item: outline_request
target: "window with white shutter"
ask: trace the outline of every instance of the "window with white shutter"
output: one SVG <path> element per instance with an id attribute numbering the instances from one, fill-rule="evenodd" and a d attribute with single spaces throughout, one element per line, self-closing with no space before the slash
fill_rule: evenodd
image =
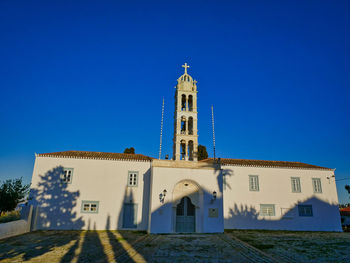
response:
<path id="1" fill-rule="evenodd" d="M 275 205 L 273 204 L 260 204 L 260 216 L 275 216 Z"/>
<path id="2" fill-rule="evenodd" d="M 312 182 L 313 188 L 314 193 L 322 193 L 321 179 L 319 178 L 312 178 Z"/>
<path id="3" fill-rule="evenodd" d="M 249 190 L 252 191 L 259 191 L 259 177 L 256 175 L 249 175 Z"/>
<path id="4" fill-rule="evenodd" d="M 99 201 L 84 201 L 86 200 L 82 201 L 81 210 L 82 213 L 98 213 L 99 205 Z"/>
<path id="5" fill-rule="evenodd" d="M 129 171 L 128 174 L 128 186 L 131 186 L 136 187 L 138 184 L 138 172 L 133 171 Z"/>
<path id="6" fill-rule="evenodd" d="M 73 174 L 74 169 L 72 168 L 63 168 L 63 171 L 61 175 L 61 182 L 66 183 L 70 183 L 72 182 Z"/>
<path id="7" fill-rule="evenodd" d="M 298 205 L 298 208 L 299 216 L 310 217 L 314 216 L 313 215 L 312 205 Z"/>
<path id="8" fill-rule="evenodd" d="M 292 192 L 295 193 L 300 193 L 301 191 L 301 187 L 300 178 L 298 177 L 291 177 L 291 182 Z"/>

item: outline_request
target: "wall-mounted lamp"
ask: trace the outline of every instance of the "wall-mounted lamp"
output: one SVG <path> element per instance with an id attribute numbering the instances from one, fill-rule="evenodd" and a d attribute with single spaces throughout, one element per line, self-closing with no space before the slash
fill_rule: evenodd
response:
<path id="1" fill-rule="evenodd" d="M 327 179 L 334 178 L 336 176 L 334 175 L 329 176 L 331 177 L 327 176 Z"/>
<path id="2" fill-rule="evenodd" d="M 165 188 L 162 193 L 159 194 L 160 202 L 163 203 L 164 203 L 164 201 L 167 191 Z"/>

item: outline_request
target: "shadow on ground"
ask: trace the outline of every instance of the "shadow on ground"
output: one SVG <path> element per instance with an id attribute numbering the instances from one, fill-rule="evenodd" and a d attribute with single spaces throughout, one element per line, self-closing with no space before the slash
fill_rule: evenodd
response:
<path id="1" fill-rule="evenodd" d="M 44 262 L 114 262 L 119 255 L 126 254 L 127 249 L 131 247 L 130 243 L 144 235 L 145 233 L 125 231 L 114 231 L 118 227 L 113 228 L 110 224 L 111 219 L 109 215 L 106 219 L 106 227 L 107 231 L 96 231 L 96 227 L 95 223 L 85 222 L 82 218 L 77 216 L 76 207 L 78 207 L 77 201 L 80 195 L 80 191 L 70 191 L 69 186 L 62 178 L 64 171 L 62 166 L 57 166 L 43 175 L 40 175 L 40 181 L 37 186 L 32 188 L 30 193 L 31 197 L 30 205 L 35 207 L 32 220 L 32 229 L 42 231 L 36 231 L 19 236 L 0 240 L 0 262 L 27 261 L 38 260 Z M 83 229 L 85 226 L 89 230 L 85 231 L 80 231 L 72 229 Z"/>
<path id="2" fill-rule="evenodd" d="M 129 248 L 133 248 L 133 254 L 138 252 L 132 245 L 141 238 L 148 236 L 143 232 L 121 231 L 108 230 L 110 231 L 96 231 L 93 226 L 91 230 L 83 231 L 37 231 L 22 235 L 0 240 L 0 262 L 29 262 L 33 261 L 48 262 L 116 262 L 118 257 L 123 256 L 123 259 L 132 262 L 133 262 L 128 253 Z"/>

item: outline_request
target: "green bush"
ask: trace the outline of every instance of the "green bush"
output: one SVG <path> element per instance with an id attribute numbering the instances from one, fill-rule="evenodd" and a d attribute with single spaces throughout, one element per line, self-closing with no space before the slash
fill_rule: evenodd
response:
<path id="1" fill-rule="evenodd" d="M 9 212 L 2 212 L 0 216 L 0 223 L 4 223 L 12 221 L 19 220 L 20 218 L 20 212 L 18 211 L 13 211 Z"/>
<path id="2" fill-rule="evenodd" d="M 27 196 L 29 191 L 30 184 L 24 185 L 23 186 L 22 178 L 18 178 L 20 179 L 10 179 L 3 182 L 0 186 L 0 213 L 5 212 L 14 211 L 18 204 L 27 200 Z"/>

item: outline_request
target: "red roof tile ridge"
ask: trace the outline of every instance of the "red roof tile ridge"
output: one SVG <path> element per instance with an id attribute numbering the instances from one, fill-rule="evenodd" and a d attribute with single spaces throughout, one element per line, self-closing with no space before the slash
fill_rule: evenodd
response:
<path id="1" fill-rule="evenodd" d="M 146 155 L 140 154 L 134 153 L 136 154 L 127 153 L 123 153 L 107 152 L 102 152 L 86 151 L 71 151 L 74 152 L 79 152 L 94 153 L 109 154 L 118 154 L 130 156 L 141 156 L 153 159 L 155 158 L 147 156 Z"/>
<path id="2" fill-rule="evenodd" d="M 275 166 L 272 164 L 278 164 L 282 165 L 285 164 L 286 166 L 284 167 L 296 168 L 322 169 L 333 170 L 333 169 L 305 163 L 296 161 L 286 161 L 268 160 L 264 160 L 244 159 L 224 158 L 220 158 L 221 162 L 225 163 L 225 161 L 227 162 L 231 161 L 238 162 L 242 162 L 241 165 L 255 166 L 254 165 L 258 166 Z M 205 159 L 200 161 L 211 161 L 215 159 L 213 158 L 209 158 Z M 276 166 L 279 167 L 283 167 L 285 166 Z M 297 165 L 298 166 L 293 166 L 293 165 Z M 247 163 L 251 162 L 251 164 Z M 260 161 L 260 165 L 259 164 Z"/>
<path id="3" fill-rule="evenodd" d="M 151 160 L 155 158 L 151 157 L 141 154 L 132 154 L 122 153 L 104 152 L 84 151 L 70 150 L 68 151 L 62 151 L 58 152 L 44 153 L 38 154 L 38 156 L 58 156 L 77 157 L 83 157 L 81 156 L 74 156 L 74 154 L 78 154 L 103 155 L 111 155 L 110 158 L 105 157 L 107 158 L 106 159 L 119 159 L 117 158 L 112 158 L 112 155 L 116 157 L 117 156 L 124 157 L 128 157 L 131 159 L 135 159 L 142 158 Z M 106 158 L 104 158 L 100 156 L 94 156 L 94 158 L 100 158 L 104 159 Z M 84 157 L 87 158 L 89 157 Z"/>
<path id="4" fill-rule="evenodd" d="M 286 161 L 272 160 L 268 160 L 254 159 L 250 159 L 234 158 L 219 158 L 222 160 L 227 160 L 244 161 L 254 161 L 271 162 L 280 162 L 297 163 L 304 164 L 306 163 L 295 161 Z M 202 161 L 207 161 L 215 159 L 213 158 L 209 158 L 201 160 Z M 217 157 L 216 159 L 218 159 Z"/>
<path id="5" fill-rule="evenodd" d="M 238 160 L 247 161 L 255 161 L 270 162 L 281 162 L 296 163 L 300 163 L 304 164 L 302 162 L 294 161 L 287 161 L 273 160 L 269 160 L 253 159 L 246 159 L 230 158 L 221 158 L 221 160 L 236 160 L 240 161 Z"/>

